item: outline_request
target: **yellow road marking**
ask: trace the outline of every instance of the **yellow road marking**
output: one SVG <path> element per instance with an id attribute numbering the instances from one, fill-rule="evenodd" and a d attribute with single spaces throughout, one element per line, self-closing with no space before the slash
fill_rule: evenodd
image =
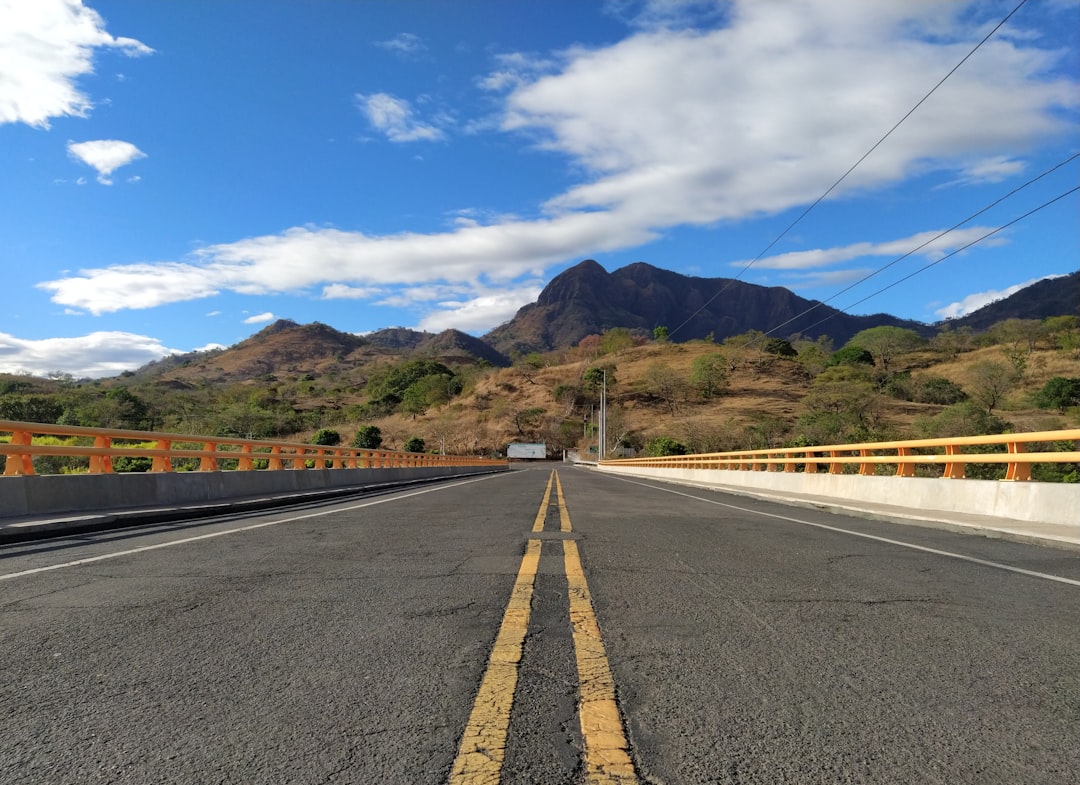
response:
<path id="1" fill-rule="evenodd" d="M 570 613 L 579 683 L 579 716 L 585 750 L 586 782 L 590 785 L 637 785 L 638 781 L 628 752 L 629 748 L 615 699 L 614 682 L 604 648 L 576 542 L 572 540 L 563 540 L 564 565 L 568 586 Z M 556 473 L 560 512 L 565 513 L 560 484 Z M 564 531 L 570 531 L 570 522 L 567 514 L 563 519 Z"/>
<path id="2" fill-rule="evenodd" d="M 544 528 L 549 505 L 553 479 L 558 477 L 556 473 L 553 469 L 549 478 L 545 493 L 533 525 L 532 532 L 542 532 Z"/>
<path id="3" fill-rule="evenodd" d="M 498 785 L 505 751 L 507 733 L 524 641 L 528 627 L 533 589 L 541 552 L 541 541 L 530 539 L 484 675 L 448 781 L 452 785 Z"/>
<path id="4" fill-rule="evenodd" d="M 541 540 L 530 538 L 504 616 L 448 781 L 448 785 L 499 785 L 519 667 L 529 623 L 532 596 L 541 553 Z M 638 785 L 615 696 L 614 682 L 604 648 L 576 542 L 563 540 L 564 567 L 568 587 L 569 607 L 579 684 L 579 717 L 584 745 L 586 785 Z M 561 532 L 571 532 L 571 524 L 558 474 L 552 471 L 532 531 L 543 532 L 554 482 L 560 514 Z"/>
<path id="5" fill-rule="evenodd" d="M 570 518 L 565 503 L 561 483 L 557 471 L 553 471 L 557 492 L 557 499 L 561 523 L 560 528 L 560 532 L 568 532 L 572 531 Z"/>

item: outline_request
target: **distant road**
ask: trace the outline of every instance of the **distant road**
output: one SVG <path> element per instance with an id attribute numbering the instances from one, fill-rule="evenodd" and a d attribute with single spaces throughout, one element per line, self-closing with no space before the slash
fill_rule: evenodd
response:
<path id="1" fill-rule="evenodd" d="M 397 783 L 620 783 L 1080 783 L 1080 558 L 1073 552 L 837 516 L 710 492 L 616 478 L 562 465 L 542 464 L 513 472 L 268 513 L 25 544 L 0 549 L 0 782 L 22 784 Z"/>

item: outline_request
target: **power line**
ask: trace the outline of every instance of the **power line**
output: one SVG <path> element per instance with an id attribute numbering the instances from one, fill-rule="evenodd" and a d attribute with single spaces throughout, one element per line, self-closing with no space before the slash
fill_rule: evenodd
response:
<path id="1" fill-rule="evenodd" d="M 1022 190 L 1070 163 L 1080 157 L 1080 153 L 1076 153 L 1017 187 L 949 228 L 944 230 L 893 260 L 847 286 L 825 300 L 817 302 L 807 309 L 763 333 L 762 338 L 770 335 L 834 300 L 838 297 L 879 274 L 949 234 L 1010 198 Z"/>
<path id="2" fill-rule="evenodd" d="M 838 309 L 837 313 L 845 313 L 856 306 L 890 289 L 931 268 L 1015 224 L 1033 215 L 1072 194 L 1080 190 L 1080 185 L 1074 187 L 1045 202 L 1037 207 L 998 227 L 962 246 L 955 249 L 942 257 L 920 268 L 851 304 L 842 309 Z M 806 328 L 808 331 L 832 318 L 837 314 L 833 313 Z"/>
<path id="3" fill-rule="evenodd" d="M 1021 8 L 1029 0 L 1022 0 L 928 92 L 842 175 L 778 235 L 733 278 L 681 324 L 669 333 L 669 337 L 684 327 L 713 302 L 784 237 L 787 233 L 799 223 L 834 190 L 918 109 L 947 80 Z"/>

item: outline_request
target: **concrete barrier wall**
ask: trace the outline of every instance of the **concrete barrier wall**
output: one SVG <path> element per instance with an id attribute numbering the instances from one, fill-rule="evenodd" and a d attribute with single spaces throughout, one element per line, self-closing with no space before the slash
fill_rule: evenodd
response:
<path id="1" fill-rule="evenodd" d="M 190 506 L 252 497 L 310 493 L 399 482 L 505 471 L 508 466 L 499 464 L 491 467 L 461 467 L 449 466 L 410 468 L 149 473 L 50 475 L 0 477 L 0 517 L 14 517 L 111 511 L 151 507 Z"/>
<path id="2" fill-rule="evenodd" d="M 899 506 L 923 513 L 952 512 L 1034 522 L 1076 525 L 1080 519 L 1080 485 L 1030 482 L 1012 482 L 962 479 L 914 478 L 775 472 L 686 469 L 664 469 L 603 465 L 598 470 L 610 473 L 675 482 L 739 492 L 770 493 Z"/>

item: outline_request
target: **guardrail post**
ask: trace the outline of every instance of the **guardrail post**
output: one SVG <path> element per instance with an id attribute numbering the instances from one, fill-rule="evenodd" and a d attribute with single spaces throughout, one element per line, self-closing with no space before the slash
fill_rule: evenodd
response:
<path id="1" fill-rule="evenodd" d="M 27 453 L 8 454 L 4 472 L 4 476 L 11 476 L 34 475 L 34 469 L 31 455 Z M 30 445 L 32 440 L 32 434 L 26 431 L 13 431 L 9 444 L 15 446 Z"/>
<path id="2" fill-rule="evenodd" d="M 270 454 L 271 456 L 268 460 L 268 470 L 283 470 L 283 462 L 281 457 L 281 450 L 280 446 L 276 445 L 271 447 Z"/>
<path id="3" fill-rule="evenodd" d="M 947 479 L 963 479 L 965 476 L 965 465 L 963 461 L 950 461 L 945 464 L 943 477 Z M 945 445 L 945 452 L 947 456 L 961 455 L 961 448 L 956 445 Z"/>
<path id="4" fill-rule="evenodd" d="M 861 462 L 859 470 L 859 475 L 864 476 L 870 476 L 875 474 L 875 464 L 872 462 Z M 863 448 L 864 449 L 860 449 L 860 456 L 865 458 L 871 456 L 871 450 Z"/>
<path id="5" fill-rule="evenodd" d="M 803 453 L 804 461 L 804 474 L 816 474 L 818 464 L 816 460 L 817 456 L 814 450 L 807 450 Z"/>
<path id="6" fill-rule="evenodd" d="M 200 459 L 199 471 L 218 471 L 217 455 L 203 455 Z M 212 442 L 204 442 L 203 447 L 203 451 L 216 453 L 217 449 L 217 444 Z"/>
<path id="7" fill-rule="evenodd" d="M 89 462 L 89 470 L 91 474 L 104 473 L 112 473 L 113 469 L 111 455 L 107 454 L 91 455 Z M 111 445 L 111 438 L 106 436 L 96 436 L 94 440 L 94 447 L 100 449 L 108 449 Z"/>
<path id="8" fill-rule="evenodd" d="M 838 462 L 831 462 L 829 466 L 829 474 L 843 474 L 843 464 Z M 839 451 L 830 450 L 829 453 L 832 458 L 841 457 Z"/>
<path id="9" fill-rule="evenodd" d="M 1003 480 L 1016 481 L 1029 481 L 1031 478 L 1031 464 L 1027 462 L 1022 462 L 1018 461 L 1007 464 L 1006 474 Z M 1016 442 L 1009 442 L 1007 445 L 1007 450 L 1009 454 L 1019 454 L 1025 452 L 1023 444 Z"/>
<path id="10" fill-rule="evenodd" d="M 151 472 L 168 472 L 172 470 L 172 465 L 171 458 L 167 455 L 156 455 L 152 460 Z M 171 450 L 171 440 L 167 439 L 160 439 L 155 442 L 155 449 L 163 451 L 167 451 Z"/>
<path id="11" fill-rule="evenodd" d="M 905 463 L 899 462 L 897 466 L 896 476 L 907 477 L 914 477 L 916 474 L 916 467 L 914 463 Z M 908 456 L 912 454 L 911 449 L 906 447 L 899 447 L 897 450 L 897 456 Z"/>
<path id="12" fill-rule="evenodd" d="M 252 451 L 252 444 L 243 444 L 240 451 L 241 455 L 238 459 L 237 470 L 249 471 L 254 469 L 253 462 L 251 457 Z"/>

